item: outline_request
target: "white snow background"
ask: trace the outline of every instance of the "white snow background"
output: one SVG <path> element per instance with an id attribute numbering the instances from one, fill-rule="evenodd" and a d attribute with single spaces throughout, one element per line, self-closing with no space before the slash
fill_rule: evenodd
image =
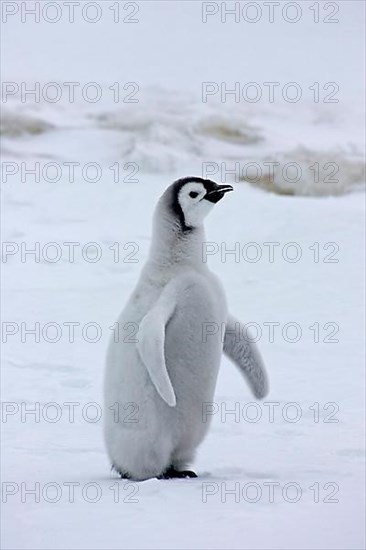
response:
<path id="1" fill-rule="evenodd" d="M 121 18 L 138 9 L 135 23 L 113 22 L 112 2 L 97 2 L 103 16 L 94 25 L 80 18 L 81 1 L 70 24 L 65 2 L 57 2 L 62 17 L 56 22 L 21 20 L 21 8 L 34 8 L 35 2 L 1 2 L 20 9 L 2 24 L 2 81 L 33 86 L 56 82 L 64 92 L 59 102 L 23 100 L 20 93 L 2 97 L 2 239 L 6 250 L 19 246 L 19 253 L 3 255 L 2 316 L 2 547 L 6 549 L 181 549 L 185 548 L 288 549 L 364 549 L 364 168 L 364 2 L 318 2 L 320 21 L 315 24 L 313 2 L 299 2 L 301 18 L 290 24 L 280 14 L 286 3 L 281 1 L 272 24 L 265 3 L 257 2 L 263 16 L 255 23 L 229 18 L 223 23 L 219 13 L 202 22 L 202 2 L 119 2 Z M 283 164 L 292 161 L 303 167 L 299 182 L 285 182 L 278 171 L 272 184 L 265 177 L 252 184 L 228 176 L 236 190 L 217 205 L 206 221 L 206 239 L 220 250 L 207 258 L 210 266 L 222 279 L 233 314 L 263 331 L 258 343 L 269 371 L 271 394 L 256 407 L 244 379 L 224 357 L 215 396 L 217 407 L 208 436 L 201 446 L 194 466 L 198 479 L 127 483 L 111 473 L 102 438 L 102 419 L 92 423 L 97 408 L 84 409 L 89 402 L 101 405 L 105 354 L 111 328 L 133 287 L 149 250 L 153 207 L 162 191 L 177 177 L 202 174 L 203 162 L 227 163 L 227 167 L 276 160 Z M 260 102 L 235 101 L 232 95 L 223 103 L 219 94 L 202 102 L 202 83 L 260 83 L 264 94 Z M 265 82 L 298 83 L 304 94 L 296 104 L 284 100 L 279 92 L 272 104 L 265 95 Z M 91 104 L 77 92 L 73 104 L 68 99 L 64 82 L 97 82 L 102 91 L 101 100 Z M 22 246 L 32 247 L 56 242 L 62 252 L 59 262 L 20 256 Z M 57 323 L 63 330 L 55 343 L 22 333 L 21 324 L 29 328 Z M 314 102 L 311 87 L 317 81 L 321 87 L 330 81 L 338 84 L 337 103 Z M 114 84 L 137 83 L 136 103 L 114 102 L 110 86 Z M 30 173 L 22 180 L 21 164 L 30 169 L 36 164 L 59 163 L 60 178 L 52 168 L 38 183 Z M 255 242 L 262 256 L 252 263 L 253 247 L 236 262 L 233 255 L 221 256 L 220 249 L 231 249 Z M 329 169 L 316 184 L 310 166 L 337 163 L 336 181 L 324 181 Z M 103 176 L 96 182 L 85 181 L 80 168 L 91 161 L 100 165 Z M 95 241 L 103 254 L 98 262 L 87 261 L 80 253 L 83 245 Z M 82 337 L 82 327 L 92 322 L 101 326 L 101 338 L 93 344 Z M 295 343 L 293 329 L 283 333 L 286 323 L 297 323 L 302 333 Z M 296 243 L 302 255 L 297 262 L 287 261 L 295 252 L 286 243 Z M 66 242 L 80 243 L 70 263 Z M 71 182 L 65 162 L 79 162 Z M 111 165 L 120 162 L 120 180 L 114 183 Z M 78 323 L 72 343 L 65 323 Z M 112 244 L 119 242 L 121 258 L 115 263 Z M 266 243 L 278 243 L 271 263 Z M 75 422 L 70 422 L 68 403 L 75 403 Z M 325 23 L 336 6 L 338 23 Z M 278 323 L 271 342 L 267 323 Z M 40 419 L 24 412 L 39 406 Z M 5 178 L 10 165 L 20 170 Z M 52 423 L 52 415 L 61 411 L 61 420 Z M 226 181 L 220 171 L 211 178 Z M 70 498 L 70 483 L 74 483 L 74 499 Z M 269 403 L 275 408 L 270 422 Z M 7 336 L 11 326 L 20 330 Z M 238 413 L 225 415 L 225 407 Z M 139 171 L 129 178 L 133 166 Z"/>

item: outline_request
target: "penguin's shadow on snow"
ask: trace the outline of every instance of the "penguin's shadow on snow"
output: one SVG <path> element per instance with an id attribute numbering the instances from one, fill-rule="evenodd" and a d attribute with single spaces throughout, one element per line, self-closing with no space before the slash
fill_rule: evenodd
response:
<path id="1" fill-rule="evenodd" d="M 198 478 L 170 479 L 158 480 L 156 477 L 141 481 L 136 481 L 119 478 L 118 474 L 112 472 L 108 475 L 99 476 L 99 482 L 109 482 L 113 484 L 117 481 L 126 486 L 126 490 L 132 484 L 142 486 L 146 484 L 157 489 L 160 485 L 165 488 L 171 486 L 193 486 L 202 491 L 202 483 L 206 482 L 217 483 L 221 483 L 227 481 L 240 481 L 247 482 L 253 480 L 268 480 L 272 481 L 278 479 L 278 475 L 271 472 L 265 472 L 253 471 L 249 472 L 239 468 L 221 468 L 212 472 L 205 471 L 199 472 L 197 470 Z M 150 482 L 154 482 L 153 486 Z"/>
<path id="2" fill-rule="evenodd" d="M 243 469 L 239 468 L 224 468 L 213 471 L 215 472 L 205 472 L 199 473 L 198 471 L 198 476 L 197 480 L 204 481 L 216 481 L 218 482 L 228 480 L 238 480 L 263 479 L 269 480 L 278 479 L 278 475 L 272 472 L 265 472 L 253 471 L 249 472 Z"/>

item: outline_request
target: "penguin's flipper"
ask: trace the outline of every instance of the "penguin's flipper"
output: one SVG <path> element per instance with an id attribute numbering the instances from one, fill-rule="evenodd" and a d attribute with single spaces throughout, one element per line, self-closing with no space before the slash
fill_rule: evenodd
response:
<path id="1" fill-rule="evenodd" d="M 169 300 L 167 294 L 164 290 L 161 296 L 151 310 L 145 316 L 142 320 L 139 327 L 137 349 L 141 359 L 148 372 L 152 382 L 162 399 L 171 407 L 176 407 L 176 399 L 174 391 L 166 366 L 164 353 L 165 327 L 171 316 L 174 310 L 175 302 L 170 294 Z"/>
<path id="2" fill-rule="evenodd" d="M 247 380 L 256 398 L 263 398 L 268 394 L 269 388 L 268 379 L 262 358 L 254 342 L 244 335 L 243 326 L 239 321 L 229 314 L 226 325 L 224 341 L 224 352 L 236 365 Z"/>

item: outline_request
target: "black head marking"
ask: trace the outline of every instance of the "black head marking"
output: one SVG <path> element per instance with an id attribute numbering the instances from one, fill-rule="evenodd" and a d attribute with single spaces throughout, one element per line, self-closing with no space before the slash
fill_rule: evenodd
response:
<path id="1" fill-rule="evenodd" d="M 219 186 L 213 181 L 208 179 L 204 179 L 199 177 L 185 177 L 177 180 L 170 187 L 172 195 L 171 196 L 171 207 L 176 216 L 178 217 L 182 231 L 185 232 L 192 231 L 194 228 L 190 226 L 186 225 L 184 215 L 181 207 L 178 200 L 178 196 L 181 189 L 185 184 L 193 182 L 194 183 L 201 183 L 204 187 L 206 189 L 207 193 L 215 191 Z"/>

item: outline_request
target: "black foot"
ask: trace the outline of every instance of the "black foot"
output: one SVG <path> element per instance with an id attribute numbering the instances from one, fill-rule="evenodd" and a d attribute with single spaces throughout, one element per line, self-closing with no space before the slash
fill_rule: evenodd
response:
<path id="1" fill-rule="evenodd" d="M 157 477 L 157 479 L 162 479 L 183 478 L 197 478 L 197 474 L 195 472 L 188 470 L 179 471 L 177 470 L 173 467 L 169 467 L 167 470 Z"/>

